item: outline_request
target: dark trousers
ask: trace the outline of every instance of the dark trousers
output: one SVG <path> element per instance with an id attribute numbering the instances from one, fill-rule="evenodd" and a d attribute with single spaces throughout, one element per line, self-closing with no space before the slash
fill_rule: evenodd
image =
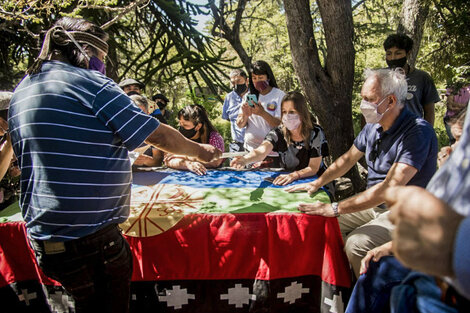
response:
<path id="1" fill-rule="evenodd" d="M 31 246 L 35 252 L 38 263 L 45 275 L 61 283 L 65 290 L 71 294 L 75 301 L 75 313 L 105 312 L 124 313 L 129 312 L 130 292 L 130 284 L 132 272 L 132 257 L 129 246 L 116 224 L 106 226 L 106 227 L 93 234 L 82 238 L 61 243 L 54 243 L 30 239 Z"/>

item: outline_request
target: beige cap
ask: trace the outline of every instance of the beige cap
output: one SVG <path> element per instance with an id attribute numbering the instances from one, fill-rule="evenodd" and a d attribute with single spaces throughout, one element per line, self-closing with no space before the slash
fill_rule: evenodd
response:
<path id="1" fill-rule="evenodd" d="M 13 94 L 12 92 L 6 91 L 0 91 L 0 110 L 7 110 L 9 107 L 11 98 Z"/>

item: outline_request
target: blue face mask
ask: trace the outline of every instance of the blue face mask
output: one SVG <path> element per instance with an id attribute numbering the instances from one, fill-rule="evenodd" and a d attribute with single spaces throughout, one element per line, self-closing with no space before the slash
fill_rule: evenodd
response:
<path id="1" fill-rule="evenodd" d="M 95 56 L 92 56 L 89 61 L 89 64 L 88 69 L 93 70 L 95 70 L 103 74 L 104 75 L 106 75 L 106 69 L 105 65 L 100 59 Z"/>

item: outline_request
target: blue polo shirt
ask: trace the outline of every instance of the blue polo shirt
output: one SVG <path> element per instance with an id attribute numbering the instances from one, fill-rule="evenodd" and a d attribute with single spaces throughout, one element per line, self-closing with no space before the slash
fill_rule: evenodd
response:
<path id="1" fill-rule="evenodd" d="M 379 123 L 371 124 L 367 124 L 355 139 L 354 144 L 358 150 L 365 153 L 366 162 L 368 167 L 368 188 L 383 181 L 393 164 L 398 162 L 407 164 L 417 169 L 417 172 L 407 185 L 413 185 L 425 187 L 435 172 L 437 164 L 437 157 L 438 147 L 437 138 L 433 128 L 429 123 L 409 111 L 405 107 L 395 121 L 390 129 L 383 131 L 382 127 Z"/>
<path id="2" fill-rule="evenodd" d="M 236 120 L 240 110 L 243 100 L 235 91 L 233 91 L 226 95 L 224 102 L 222 110 L 222 118 L 231 122 L 231 133 L 232 141 L 243 143 L 245 134 L 245 128 L 239 128 L 236 124 Z"/>
<path id="3" fill-rule="evenodd" d="M 38 74 L 26 76 L 17 87 L 11 100 L 9 112 L 9 127 L 14 151 L 18 159 L 21 170 L 21 190 L 20 205 L 29 236 L 38 240 L 65 241 L 82 237 L 93 233 L 111 223 L 120 223 L 126 220 L 129 214 L 130 196 L 132 175 L 128 152 L 139 146 L 159 125 L 158 121 L 135 107 L 131 99 L 110 79 L 96 71 L 79 68 L 57 61 L 43 63 L 42 70 Z"/>

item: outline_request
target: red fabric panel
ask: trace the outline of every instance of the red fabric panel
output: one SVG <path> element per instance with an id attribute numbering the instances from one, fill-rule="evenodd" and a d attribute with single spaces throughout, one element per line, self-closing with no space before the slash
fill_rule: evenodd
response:
<path id="1" fill-rule="evenodd" d="M 10 222 L 8 223 L 0 223 L 0 287 L 16 282 L 19 282 L 29 280 L 37 280 L 45 284 L 52 285 L 59 285 L 58 283 L 46 277 L 37 265 L 34 254 L 27 241 L 27 237 L 24 222 Z"/>
<path id="2" fill-rule="evenodd" d="M 38 275 L 32 253 L 26 241 L 26 235 L 23 221 L 22 222 L 6 223 L 0 224 L 0 287 L 19 281 L 30 280 L 38 280 Z"/>
<path id="3" fill-rule="evenodd" d="M 174 227 L 162 234 L 145 238 L 128 237 L 134 256 L 133 281 L 212 279 L 259 279 L 263 280 L 310 275 L 320 276 L 327 283 L 346 287 L 350 287 L 350 277 L 349 266 L 343 250 L 343 244 L 336 219 L 302 214 L 245 213 L 243 214 L 195 214 L 187 215 Z"/>

